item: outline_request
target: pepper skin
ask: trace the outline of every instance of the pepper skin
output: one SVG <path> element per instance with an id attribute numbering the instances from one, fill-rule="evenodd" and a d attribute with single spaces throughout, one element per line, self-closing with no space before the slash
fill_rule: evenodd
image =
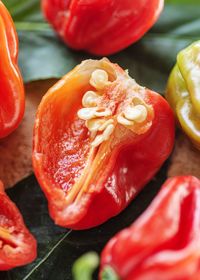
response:
<path id="1" fill-rule="evenodd" d="M 0 138 L 5 137 L 17 128 L 24 114 L 25 103 L 24 90 L 22 78 L 17 64 L 18 54 L 18 43 L 17 34 L 11 17 L 9 13 L 1 1 L 0 2 L 0 40 L 1 44 L 0 53 Z"/>
<path id="2" fill-rule="evenodd" d="M 138 40 L 151 28 L 158 18 L 163 8 L 164 2 L 163 0 L 110 0 L 60 0 L 42 0 L 42 6 L 44 14 L 49 22 L 57 32 L 64 42 L 72 48 L 78 50 L 83 50 L 96 55 L 109 55 L 117 52 L 127 47 Z"/>
<path id="3" fill-rule="evenodd" d="M 158 94 L 140 86 L 124 71 L 117 65 L 106 59 L 100 60 L 86 60 L 65 76 L 47 92 L 39 106 L 35 123 L 34 135 L 33 164 L 36 176 L 48 200 L 50 213 L 56 224 L 65 227 L 76 229 L 84 229 L 96 226 L 121 212 L 155 174 L 169 155 L 174 143 L 174 120 L 173 113 L 165 99 Z"/>
<path id="4" fill-rule="evenodd" d="M 3 185 L 0 180 L 0 270 L 7 270 L 30 263 L 36 258 L 37 252 L 37 245 L 36 241 L 24 224 L 23 219 L 19 211 L 16 206 L 5 193 Z"/>
<path id="5" fill-rule="evenodd" d="M 113 279 L 130 280 L 196 280 L 200 279 L 200 233 L 200 182 L 197 178 L 190 176 L 181 176 L 168 179 L 162 187 L 159 193 L 145 212 L 128 228 L 121 231 L 108 242 L 102 253 L 100 279 L 105 280 Z"/>
<path id="6" fill-rule="evenodd" d="M 200 53 L 200 41 L 197 41 L 185 49 L 180 52 L 177 57 L 177 63 L 171 73 L 169 79 L 166 92 L 166 98 L 170 104 L 175 113 L 179 123 L 181 127 L 196 147 L 200 150 L 200 65 L 199 61 Z"/>

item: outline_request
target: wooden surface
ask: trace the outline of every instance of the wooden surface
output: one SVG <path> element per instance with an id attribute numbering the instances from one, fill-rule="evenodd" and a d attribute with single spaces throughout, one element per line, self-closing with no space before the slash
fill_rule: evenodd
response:
<path id="1" fill-rule="evenodd" d="M 195 148 L 194 147 L 188 139 L 183 133 L 180 133 L 177 138 L 176 141 L 174 151 L 171 158 L 171 163 L 168 171 L 168 175 L 169 177 L 173 176 L 182 175 L 192 175 L 198 177 L 200 180 L 200 151 L 199 151 Z"/>
<path id="2" fill-rule="evenodd" d="M 25 177 L 32 173 L 32 163 L 31 159 L 32 145 L 32 136 L 35 114 L 38 106 L 42 97 L 47 90 L 56 80 L 49 80 L 47 81 L 40 81 L 28 84 L 25 86 L 26 96 L 26 109 L 24 117 L 22 122 L 17 130 L 7 137 L 0 140 L 0 178 L 4 183 L 6 188 L 11 187 L 19 181 Z"/>

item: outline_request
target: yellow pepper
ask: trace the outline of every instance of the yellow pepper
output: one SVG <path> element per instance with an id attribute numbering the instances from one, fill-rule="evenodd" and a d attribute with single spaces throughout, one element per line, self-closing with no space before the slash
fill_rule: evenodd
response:
<path id="1" fill-rule="evenodd" d="M 177 62 L 170 75 L 167 86 L 166 94 L 166 98 L 170 104 L 177 118 L 179 123 L 183 130 L 198 149 L 200 149 L 200 41 L 197 41 L 185 49 L 180 52 L 177 56 Z"/>

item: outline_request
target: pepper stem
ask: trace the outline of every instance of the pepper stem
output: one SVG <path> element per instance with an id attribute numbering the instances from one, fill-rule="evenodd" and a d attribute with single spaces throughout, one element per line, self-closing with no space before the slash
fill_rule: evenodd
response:
<path id="1" fill-rule="evenodd" d="M 99 264 L 99 257 L 97 253 L 95 252 L 88 252 L 77 259 L 73 265 L 72 269 L 73 279 L 76 280 L 91 280 L 93 279 L 92 276 L 94 272 L 97 268 Z"/>
<path id="2" fill-rule="evenodd" d="M 109 266 L 105 266 L 101 273 L 101 278 L 99 279 L 104 280 L 120 280 L 119 276 L 117 275 L 113 268 Z"/>

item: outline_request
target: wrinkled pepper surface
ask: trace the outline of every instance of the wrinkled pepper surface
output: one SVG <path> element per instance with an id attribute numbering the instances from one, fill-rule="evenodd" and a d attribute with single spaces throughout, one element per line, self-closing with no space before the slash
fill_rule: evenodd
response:
<path id="1" fill-rule="evenodd" d="M 77 229 L 83 229 L 93 227 L 102 223 L 121 212 L 144 186 L 154 175 L 168 157 L 172 149 L 174 141 L 174 118 L 173 113 L 165 99 L 158 94 L 140 86 L 123 70 L 117 65 L 106 59 L 100 60 L 86 60 L 65 76 L 47 92 L 39 106 L 35 123 L 34 135 L 33 164 L 36 175 L 49 203 L 50 214 L 57 224 L 66 227 Z"/>
<path id="2" fill-rule="evenodd" d="M 0 0 L 0 45 L 1 43 L 0 52 L 0 138 L 4 137 L 11 133 L 15 129 L 17 128 L 23 116 L 24 112 L 25 103 L 23 81 L 17 64 L 18 56 L 18 41 L 17 34 L 15 29 L 14 24 L 10 15 L 6 8 Z"/>
<path id="3" fill-rule="evenodd" d="M 119 51 L 133 43 L 142 37 L 152 26 L 158 18 L 162 10 L 164 4 L 164 0 L 136 0 L 132 1 L 128 0 L 66 0 L 42 0 L 42 8 L 47 19 L 52 25 L 62 39 L 71 47 L 77 50 L 83 50 L 98 55 L 108 55 Z"/>
<path id="4" fill-rule="evenodd" d="M 108 242 L 102 253 L 101 260 L 101 267 L 100 280 L 106 280 L 112 279 L 127 280 L 195 280 L 200 279 L 200 233 L 200 182 L 197 178 L 190 176 L 182 176 L 172 178 L 167 180 L 159 193 L 144 213 L 128 228 L 121 231 Z"/>
<path id="5" fill-rule="evenodd" d="M 30 263 L 36 258 L 37 252 L 37 244 L 35 238 L 31 234 L 24 224 L 23 219 L 19 211 L 16 206 L 5 193 L 3 185 L 0 180 L 0 270 L 7 270 Z"/>
<path id="6" fill-rule="evenodd" d="M 185 49 L 180 52 L 177 57 L 177 62 L 170 75 L 167 87 L 166 97 L 177 117 L 179 123 L 183 130 L 191 140 L 196 147 L 200 150 L 200 41 L 197 41 Z"/>

